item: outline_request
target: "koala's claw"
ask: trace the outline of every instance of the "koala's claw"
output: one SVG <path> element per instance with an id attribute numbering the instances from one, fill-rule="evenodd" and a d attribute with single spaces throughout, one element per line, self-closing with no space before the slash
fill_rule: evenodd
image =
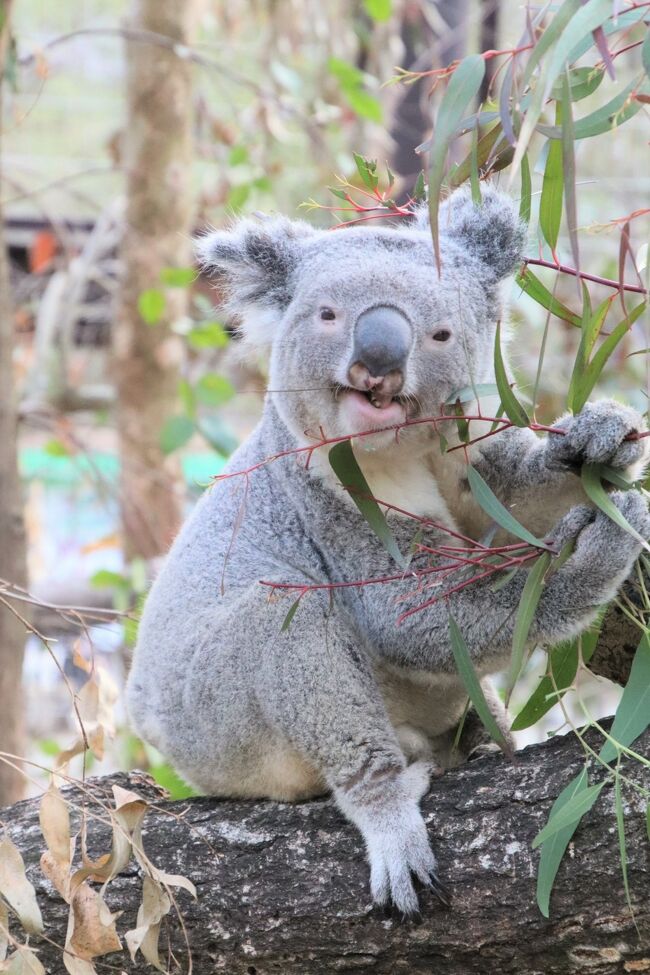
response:
<path id="1" fill-rule="evenodd" d="M 579 414 L 562 418 L 555 426 L 564 434 L 548 434 L 546 462 L 549 468 L 578 470 L 582 463 L 603 463 L 620 470 L 625 470 L 643 462 L 648 453 L 645 440 L 627 440 L 628 435 L 645 430 L 644 420 L 637 411 L 610 400 L 603 400 L 592 404 L 586 404 Z"/>

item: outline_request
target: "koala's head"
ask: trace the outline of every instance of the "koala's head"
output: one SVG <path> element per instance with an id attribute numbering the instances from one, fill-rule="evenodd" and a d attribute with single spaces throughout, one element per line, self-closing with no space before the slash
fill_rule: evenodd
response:
<path id="1" fill-rule="evenodd" d="M 232 230 L 208 234 L 199 242 L 199 253 L 225 296 L 226 312 L 236 318 L 246 341 L 260 348 L 270 346 L 270 385 L 280 417 L 296 435 L 323 431 L 328 436 L 341 436 L 400 423 L 410 417 L 436 415 L 451 393 L 474 382 L 491 381 L 495 324 L 500 314 L 499 283 L 514 270 L 520 260 L 526 233 L 511 199 L 485 187 L 481 207 L 474 206 L 467 192 L 458 190 L 440 208 L 441 275 L 436 269 L 426 208 L 409 220 L 386 229 L 368 225 L 329 231 L 316 230 L 304 222 L 278 218 L 239 221 Z M 418 437 L 418 426 L 408 432 Z"/>

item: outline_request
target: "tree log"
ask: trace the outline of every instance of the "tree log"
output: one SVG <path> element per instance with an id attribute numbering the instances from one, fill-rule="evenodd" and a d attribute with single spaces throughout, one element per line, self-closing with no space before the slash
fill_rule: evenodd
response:
<path id="1" fill-rule="evenodd" d="M 105 799 L 114 782 L 156 802 L 145 818 L 144 849 L 157 867 L 189 877 L 199 890 L 196 902 L 182 890 L 177 898 L 197 974 L 223 972 L 233 975 L 315 975 L 322 973 L 481 975 L 494 971 L 524 975 L 611 975 L 628 972 L 650 972 L 648 874 L 650 863 L 643 804 L 634 790 L 624 790 L 630 894 L 640 937 L 627 907 L 619 859 L 612 787 L 607 786 L 580 826 L 559 871 L 551 903 L 551 920 L 543 918 L 534 902 L 538 853 L 531 850 L 531 840 L 546 821 L 551 803 L 582 765 L 582 750 L 573 735 L 525 749 L 512 764 L 500 756 L 479 759 L 434 781 L 422 805 L 440 865 L 441 876 L 452 892 L 452 906 L 448 910 L 426 892 L 421 895 L 421 917 L 415 922 L 392 917 L 369 903 L 368 874 L 360 837 L 328 798 L 295 805 L 258 801 L 230 801 L 201 798 L 172 803 L 160 799 L 150 780 L 138 773 L 91 780 L 93 790 Z M 43 842 L 38 826 L 38 800 L 27 800 L 6 810 L 2 817 L 10 835 L 22 851 L 45 917 L 47 938 L 64 943 L 68 908 L 41 874 L 38 864 Z M 124 911 L 117 925 L 121 934 L 134 925 L 142 888 L 139 870 L 131 867 L 109 884 L 106 899 L 112 911 Z M 169 939 L 185 973 L 190 969 L 179 921 L 171 916 L 161 935 L 161 958 L 165 958 Z M 49 942 L 31 939 L 49 973 L 65 973 L 60 952 Z M 108 851 L 108 827 L 90 820 L 90 855 Z M 129 974 L 146 968 L 140 956 L 133 965 L 125 952 L 100 959 Z M 636 762 L 626 762 L 626 774 L 648 788 L 650 772 Z M 634 746 L 643 754 L 650 748 L 649 731 Z M 65 793 L 79 801 L 76 789 Z"/>

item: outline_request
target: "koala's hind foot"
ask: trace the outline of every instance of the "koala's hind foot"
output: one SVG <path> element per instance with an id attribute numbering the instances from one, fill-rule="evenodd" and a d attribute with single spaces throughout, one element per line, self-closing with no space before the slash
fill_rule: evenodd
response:
<path id="1" fill-rule="evenodd" d="M 419 807 L 420 800 L 428 789 L 431 770 L 429 763 L 421 761 L 412 764 L 391 779 L 376 783 L 377 796 L 353 797 L 337 789 L 337 799 L 340 806 L 361 832 L 366 846 L 370 868 L 370 883 L 373 899 L 379 905 L 386 906 L 391 904 L 405 916 L 417 915 L 419 908 L 414 879 L 434 893 L 446 904 L 450 903 L 448 892 L 438 877 L 436 860 L 429 843 L 426 826 Z"/>

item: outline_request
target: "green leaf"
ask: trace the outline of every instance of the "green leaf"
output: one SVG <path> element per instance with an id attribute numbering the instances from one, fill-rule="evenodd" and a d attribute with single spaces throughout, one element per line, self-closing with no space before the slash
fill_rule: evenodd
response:
<path id="1" fill-rule="evenodd" d="M 392 10 L 392 0 L 363 0 L 364 7 L 369 16 L 374 20 L 380 22 L 386 21 L 390 18 Z"/>
<path id="2" fill-rule="evenodd" d="M 640 543 L 646 551 L 650 551 L 650 546 L 642 536 L 631 526 L 603 488 L 601 481 L 600 465 L 594 464 L 582 464 L 581 477 L 583 489 L 591 501 L 613 521 Z"/>
<path id="3" fill-rule="evenodd" d="M 236 391 L 231 382 L 224 376 L 214 373 L 207 373 L 196 383 L 195 388 L 196 397 L 202 404 L 214 407 L 222 405 L 233 397 Z"/>
<path id="4" fill-rule="evenodd" d="M 451 647 L 458 673 L 482 723 L 493 739 L 508 757 L 512 757 L 512 750 L 510 745 L 504 737 L 487 703 L 477 675 L 465 639 L 450 612 L 449 617 L 449 634 Z"/>
<path id="5" fill-rule="evenodd" d="M 71 451 L 63 442 L 57 439 L 50 439 L 43 447 L 43 452 L 52 457 L 67 457 L 71 456 Z"/>
<path id="6" fill-rule="evenodd" d="M 568 71 L 565 71 L 562 81 L 562 93 L 559 116 L 562 122 L 561 156 L 564 182 L 564 194 L 566 221 L 574 267 L 579 271 L 580 265 L 577 219 L 576 175 L 574 133 L 574 125 Z"/>
<path id="7" fill-rule="evenodd" d="M 604 299 L 595 312 L 592 314 L 590 296 L 584 280 L 582 284 L 583 296 L 583 312 L 581 320 L 581 338 L 568 388 L 567 401 L 569 408 L 578 413 L 581 407 L 573 406 L 578 386 L 583 379 L 593 347 L 602 328 L 613 300 L 611 297 Z"/>
<path id="8" fill-rule="evenodd" d="M 584 66 L 568 69 L 569 94 L 571 102 L 576 102 L 592 94 L 602 82 L 605 72 L 604 68 L 592 66 Z M 550 97 L 555 100 L 561 99 L 564 85 L 564 78 L 555 83 L 552 88 Z"/>
<path id="9" fill-rule="evenodd" d="M 168 267 L 162 269 L 160 273 L 160 279 L 162 283 L 168 287 L 177 288 L 184 288 L 189 286 L 197 279 L 198 275 L 197 271 L 191 267 Z"/>
<path id="10" fill-rule="evenodd" d="M 372 496 L 372 492 L 354 455 L 350 440 L 345 440 L 333 446 L 329 452 L 329 462 L 337 477 L 350 496 L 372 530 L 398 565 L 404 569 L 407 565 L 407 560 L 402 554 L 399 548 L 382 510 Z"/>
<path id="11" fill-rule="evenodd" d="M 531 101 L 523 120 L 511 169 L 513 176 L 517 171 L 524 153 L 527 148 L 553 84 L 568 61 L 573 47 L 586 35 L 599 26 L 611 15 L 611 0 L 590 0 L 584 5 L 578 0 L 565 0 L 548 27 L 536 44 L 528 61 L 524 75 L 524 82 L 529 80 L 536 65 L 542 62 L 542 69 L 532 94 Z M 545 51 L 549 51 L 548 57 L 544 57 Z"/>
<path id="12" fill-rule="evenodd" d="M 443 181 L 446 157 L 457 124 L 469 104 L 476 96 L 482 83 L 485 72 L 485 60 L 479 55 L 470 55 L 462 60 L 452 75 L 439 107 L 435 123 L 429 170 L 429 209 L 431 230 L 437 267 L 440 271 L 439 223 L 438 219 L 441 189 Z"/>
<path id="13" fill-rule="evenodd" d="M 360 117 L 379 124 L 383 121 L 383 110 L 380 101 L 362 88 L 342 88 L 343 97 L 351 109 Z"/>
<path id="14" fill-rule="evenodd" d="M 564 804 L 561 809 L 554 813 L 552 812 L 546 825 L 533 839 L 532 845 L 533 850 L 562 830 L 579 822 L 583 815 L 590 810 L 595 803 L 606 782 L 591 786 L 586 786 L 578 792 Z"/>
<path id="15" fill-rule="evenodd" d="M 236 145 L 231 148 L 228 158 L 228 166 L 238 166 L 248 161 L 249 155 L 247 148 L 242 145 Z"/>
<path id="16" fill-rule="evenodd" d="M 353 153 L 353 157 L 359 174 L 363 182 L 369 189 L 374 190 L 378 185 L 379 180 L 376 174 L 376 170 L 377 166 L 376 161 L 366 159 L 357 153 Z"/>
<path id="17" fill-rule="evenodd" d="M 357 67 L 341 59 L 334 57 L 330 57 L 327 62 L 328 71 L 339 81 L 342 87 L 362 87 L 364 80 L 364 75 Z"/>
<path id="18" fill-rule="evenodd" d="M 611 738 L 625 747 L 630 747 L 636 738 L 643 733 L 650 724 L 650 636 L 644 632 L 636 651 L 629 678 L 618 706 L 610 734 Z M 599 754 L 603 761 L 610 762 L 617 757 L 617 750 L 613 742 L 608 740 L 603 745 Z"/>
<path id="19" fill-rule="evenodd" d="M 250 184 L 239 184 L 231 187 L 226 200 L 226 207 L 234 211 L 239 211 L 245 204 L 250 196 L 251 188 Z"/>
<path id="20" fill-rule="evenodd" d="M 494 383 L 478 383 L 472 386 L 465 386 L 451 394 L 444 404 L 446 406 L 454 405 L 458 402 L 462 403 L 474 401 L 482 395 L 489 396 L 498 394 L 498 386 Z"/>
<path id="21" fill-rule="evenodd" d="M 166 300 L 164 294 L 158 289 L 151 288 L 144 291 L 139 295 L 138 302 L 138 310 L 140 315 L 145 322 L 150 325 L 158 324 L 164 313 L 166 306 Z"/>
<path id="22" fill-rule="evenodd" d="M 165 763 L 150 766 L 149 773 L 160 786 L 168 791 L 172 800 L 178 800 L 190 798 L 199 794 L 183 781 L 169 764 Z"/>
<path id="23" fill-rule="evenodd" d="M 519 215 L 522 221 L 527 225 L 530 223 L 531 209 L 532 189 L 530 167 L 527 155 L 524 155 L 521 162 L 521 187 L 520 208 Z"/>
<path id="24" fill-rule="evenodd" d="M 469 464 L 466 470 L 471 491 L 480 507 L 495 521 L 508 532 L 536 547 L 544 547 L 544 544 L 516 520 L 512 514 L 508 511 L 496 497 L 477 470 Z"/>
<path id="25" fill-rule="evenodd" d="M 128 585 L 127 581 L 124 575 L 110 570 L 100 569 L 93 574 L 88 581 L 93 588 L 101 589 L 110 588 L 122 588 Z"/>
<path id="26" fill-rule="evenodd" d="M 502 405 L 507 416 L 512 423 L 520 427 L 528 427 L 530 420 L 525 409 L 519 402 L 511 388 L 506 371 L 501 352 L 501 322 L 498 320 L 494 348 L 494 365 L 496 382 Z"/>
<path id="27" fill-rule="evenodd" d="M 564 182 L 563 173 L 562 144 L 554 140 L 549 142 L 548 152 L 543 179 L 539 215 L 539 224 L 545 239 L 554 253 L 556 249 L 561 219 Z M 556 111 L 556 119 L 561 118 L 561 109 L 558 104 Z"/>
<path id="28" fill-rule="evenodd" d="M 545 573 L 550 565 L 551 556 L 549 552 L 544 552 L 537 559 L 528 574 L 517 609 L 513 635 L 511 658 L 506 683 L 506 702 L 523 668 L 525 650 L 531 625 L 543 591 Z"/>
<path id="29" fill-rule="evenodd" d="M 161 431 L 159 441 L 162 452 L 167 455 L 184 445 L 191 437 L 195 431 L 195 424 L 190 418 L 184 415 L 170 417 L 165 423 Z"/>
<path id="30" fill-rule="evenodd" d="M 473 166 L 477 174 L 481 174 L 490 159 L 490 172 L 497 171 L 508 163 L 512 154 L 512 148 L 503 134 L 502 126 L 498 123 L 479 138 L 474 148 L 474 141 L 478 135 L 479 130 L 477 125 L 472 126 L 472 148 L 469 154 L 462 160 L 448 177 L 448 185 L 452 188 L 458 187 L 471 177 Z"/>
<path id="31" fill-rule="evenodd" d="M 192 329 L 187 336 L 188 344 L 194 349 L 217 348 L 225 347 L 229 342 L 229 334 L 221 323 L 214 321 L 207 321 Z"/>
<path id="32" fill-rule="evenodd" d="M 528 266 L 523 266 L 516 276 L 516 282 L 526 294 L 547 310 L 557 317 L 579 328 L 582 320 L 577 314 L 573 312 L 557 299 L 552 294 Z"/>
<path id="33" fill-rule="evenodd" d="M 549 908 L 550 896 L 557 871 L 570 841 L 579 823 L 579 820 L 557 832 L 544 843 L 541 848 L 537 879 L 537 902 L 540 910 L 544 917 L 549 917 Z M 570 782 L 556 799 L 550 811 L 549 822 L 571 801 L 582 793 L 588 786 L 587 771 L 585 767 L 579 775 Z"/>
<path id="34" fill-rule="evenodd" d="M 511 730 L 520 731 L 533 726 L 555 705 L 575 679 L 581 654 L 584 664 L 588 662 L 595 650 L 600 630 L 600 624 L 596 628 L 573 640 L 560 643 L 548 651 L 548 668 L 552 677 L 548 675 L 543 677 L 511 725 Z M 559 693 L 554 692 L 556 687 Z"/>
<path id="35" fill-rule="evenodd" d="M 480 206 L 482 201 L 480 185 L 478 157 L 478 126 L 476 126 L 472 132 L 472 136 L 470 156 L 470 174 L 471 192 L 472 200 L 475 206 Z"/>
<path id="36" fill-rule="evenodd" d="M 641 51 L 642 63 L 647 76 L 650 77 L 650 29 L 647 29 Z"/>
<path id="37" fill-rule="evenodd" d="M 607 103 L 588 115 L 575 122 L 574 137 L 576 141 L 593 137 L 619 127 L 638 112 L 642 106 L 642 101 L 630 98 L 632 92 L 647 96 L 650 92 L 650 84 L 644 81 L 639 87 L 638 79 L 634 79 L 628 86 Z M 542 124 L 537 124 L 537 131 L 551 139 L 561 139 L 561 128 L 557 126 L 549 126 Z"/>
<path id="38" fill-rule="evenodd" d="M 646 302 L 642 302 L 634 308 L 628 316 L 616 326 L 603 342 L 584 371 L 583 375 L 576 384 L 575 393 L 572 399 L 572 408 L 574 412 L 579 412 L 587 401 L 605 365 L 616 347 L 629 331 L 632 325 L 640 316 L 646 308 Z"/>
<path id="39" fill-rule="evenodd" d="M 300 595 L 292 604 L 286 615 L 281 627 L 281 632 L 286 632 L 289 628 L 297 611 L 302 597 Z"/>
<path id="40" fill-rule="evenodd" d="M 178 386 L 178 391 L 181 402 L 186 413 L 191 419 L 195 419 L 196 409 L 196 399 L 194 389 L 188 381 L 184 379 L 181 379 Z"/>

